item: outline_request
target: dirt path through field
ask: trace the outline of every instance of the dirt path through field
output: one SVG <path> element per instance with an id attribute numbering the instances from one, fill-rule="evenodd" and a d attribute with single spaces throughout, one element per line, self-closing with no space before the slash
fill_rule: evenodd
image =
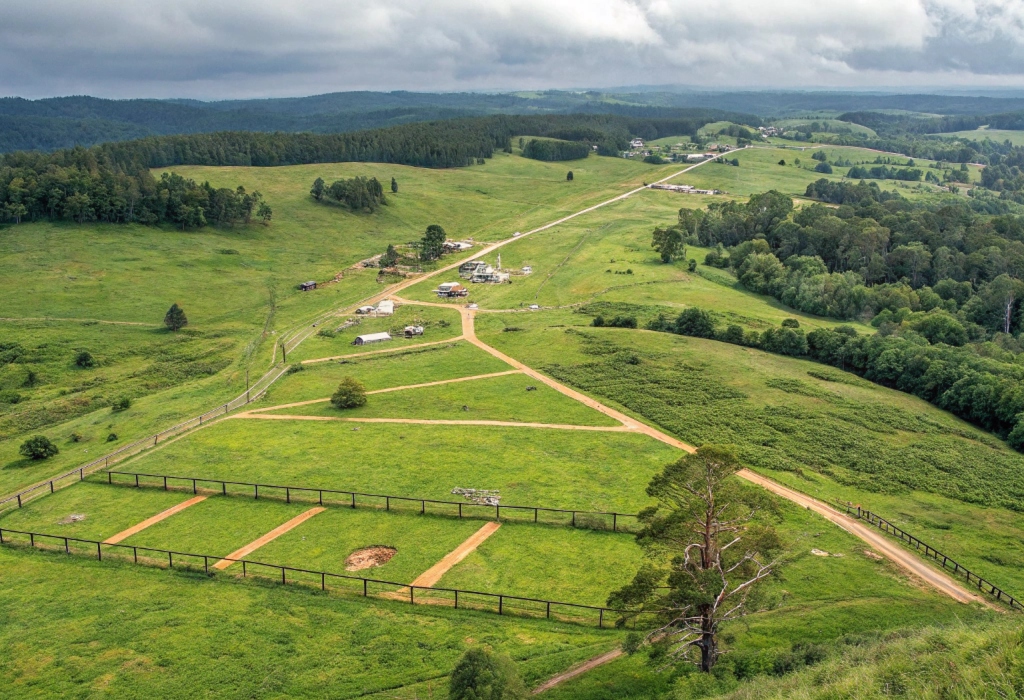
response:
<path id="1" fill-rule="evenodd" d="M 817 513 L 863 541 L 908 572 L 942 593 L 962 603 L 979 602 L 994 609 L 998 609 L 983 597 L 968 590 L 946 574 L 933 568 L 915 555 L 890 541 L 873 527 L 851 518 L 822 502 L 743 468 L 738 476 Z M 693 453 L 695 448 L 653 427 L 649 426 L 563 385 L 484 343 L 475 335 L 475 309 L 461 308 L 464 338 L 478 347 L 558 391 L 623 423 L 625 429 L 642 433 L 669 445 Z M 418 303 L 412 301 L 396 298 L 401 303 Z"/>
<path id="2" fill-rule="evenodd" d="M 220 570 L 226 569 L 239 560 L 280 536 L 288 532 L 326 509 L 318 506 L 308 510 L 286 522 L 250 543 L 228 555 L 223 559 L 214 564 L 214 568 Z"/>
<path id="3" fill-rule="evenodd" d="M 163 511 L 103 541 L 104 544 L 116 544 L 181 511 L 206 499 L 206 496 L 196 496 Z"/>
<path id="4" fill-rule="evenodd" d="M 590 671 L 599 666 L 609 662 L 624 655 L 625 652 L 620 648 L 616 648 L 589 660 L 564 672 L 552 677 L 533 690 L 531 694 L 536 695 L 552 688 L 566 681 Z"/>
<path id="5" fill-rule="evenodd" d="M 438 562 L 411 582 L 409 586 L 420 587 L 432 587 L 453 567 L 464 559 L 496 531 L 500 528 L 500 523 L 491 521 L 485 524 L 476 532 Z"/>

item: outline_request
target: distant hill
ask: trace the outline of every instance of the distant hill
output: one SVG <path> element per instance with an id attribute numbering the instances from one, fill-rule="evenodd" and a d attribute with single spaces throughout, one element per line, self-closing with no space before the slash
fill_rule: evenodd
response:
<path id="1" fill-rule="evenodd" d="M 21 150 L 45 151 L 146 137 L 226 131 L 338 133 L 459 117 L 508 114 L 606 113 L 632 117 L 674 118 L 680 109 L 714 109 L 773 117 L 796 115 L 811 112 L 875 112 L 879 110 L 958 116 L 1010 113 L 1024 109 L 1024 98 L 824 92 L 721 92 L 648 90 L 631 92 L 559 91 L 500 93 L 341 92 L 297 98 L 218 101 L 133 99 L 117 100 L 77 96 L 30 100 L 14 97 L 0 98 L 0 153 Z"/>

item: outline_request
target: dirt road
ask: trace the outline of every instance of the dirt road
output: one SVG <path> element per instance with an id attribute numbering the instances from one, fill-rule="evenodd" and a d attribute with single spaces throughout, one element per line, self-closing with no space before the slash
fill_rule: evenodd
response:
<path id="1" fill-rule="evenodd" d="M 214 564 L 214 569 L 225 570 L 237 561 L 289 531 L 326 509 L 318 506 L 310 509 L 293 518 L 241 548 L 233 552 L 223 559 Z"/>
<path id="2" fill-rule="evenodd" d="M 103 541 L 104 544 L 116 544 L 133 535 L 181 511 L 206 499 L 206 496 L 196 496 L 165 510 Z"/>
<path id="3" fill-rule="evenodd" d="M 476 532 L 425 572 L 412 581 L 410 585 L 416 587 L 432 587 L 453 567 L 464 559 L 495 532 L 499 529 L 501 523 L 492 521 L 485 524 Z"/>
<path id="4" fill-rule="evenodd" d="M 485 420 L 468 420 L 393 418 L 369 418 L 299 415 L 273 414 L 249 412 L 231 415 L 228 419 L 296 420 L 301 421 L 328 421 L 341 422 L 431 425 L 494 427 L 523 427 L 527 428 L 606 432 L 627 432 L 631 429 L 626 426 L 595 426 L 509 421 Z"/>

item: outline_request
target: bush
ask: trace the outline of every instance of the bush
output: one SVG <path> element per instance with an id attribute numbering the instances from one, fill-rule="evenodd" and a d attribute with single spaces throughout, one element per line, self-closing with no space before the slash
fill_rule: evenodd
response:
<path id="1" fill-rule="evenodd" d="M 75 357 L 75 364 L 80 368 L 91 368 L 95 366 L 95 361 L 91 353 L 85 350 L 80 350 Z"/>
<path id="2" fill-rule="evenodd" d="M 117 399 L 113 402 L 111 407 L 113 412 L 118 412 L 127 410 L 131 407 L 132 403 L 131 397 L 123 396 Z"/>
<path id="3" fill-rule="evenodd" d="M 6 390 L 4 391 L 0 391 L 0 403 L 13 404 L 18 404 L 21 400 L 21 395 L 15 391 L 11 390 Z"/>
<path id="4" fill-rule="evenodd" d="M 713 318 L 708 312 L 696 307 L 692 307 L 683 311 L 676 320 L 675 329 L 676 333 L 689 336 L 704 338 L 713 338 L 715 334 L 715 324 Z"/>
<path id="5" fill-rule="evenodd" d="M 521 700 L 527 697 L 526 688 L 513 662 L 506 656 L 493 654 L 485 649 L 477 647 L 468 650 L 459 661 L 450 676 L 449 689 L 449 700 Z"/>
<path id="6" fill-rule="evenodd" d="M 50 458 L 57 455 L 60 452 L 56 445 L 43 435 L 37 435 L 26 440 L 19 448 L 19 453 L 24 457 L 35 460 L 41 460 Z"/>
<path id="7" fill-rule="evenodd" d="M 795 329 L 800 327 L 800 324 L 798 320 L 794 318 L 786 318 L 781 323 L 782 328 L 791 328 Z"/>
<path id="8" fill-rule="evenodd" d="M 340 383 L 337 389 L 331 398 L 331 402 L 337 409 L 345 409 L 356 408 L 365 405 L 367 401 L 365 388 L 359 381 L 352 377 L 344 377 Z"/>
<path id="9" fill-rule="evenodd" d="M 820 162 L 815 166 L 814 171 L 819 173 L 828 174 L 832 174 L 833 170 L 832 166 L 826 162 Z"/>
<path id="10" fill-rule="evenodd" d="M 119 439 L 116 433 L 109 433 L 106 439 L 106 442 L 113 442 L 118 440 Z"/>
<path id="11" fill-rule="evenodd" d="M 697 261 L 694 259 L 690 259 L 688 262 L 688 271 L 691 272 L 695 272 L 697 267 Z"/>
<path id="12" fill-rule="evenodd" d="M 332 338 L 336 337 L 336 333 L 331 329 L 327 328 L 323 328 L 319 330 L 317 336 L 327 338 Z"/>

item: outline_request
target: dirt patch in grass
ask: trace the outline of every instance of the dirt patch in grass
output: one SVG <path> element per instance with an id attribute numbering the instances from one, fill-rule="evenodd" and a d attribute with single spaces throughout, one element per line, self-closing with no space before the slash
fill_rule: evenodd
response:
<path id="1" fill-rule="evenodd" d="M 347 571 L 356 571 L 384 565 L 396 554 L 397 550 L 392 547 L 377 545 L 360 549 L 355 551 L 348 556 L 345 561 L 345 567 Z"/>

